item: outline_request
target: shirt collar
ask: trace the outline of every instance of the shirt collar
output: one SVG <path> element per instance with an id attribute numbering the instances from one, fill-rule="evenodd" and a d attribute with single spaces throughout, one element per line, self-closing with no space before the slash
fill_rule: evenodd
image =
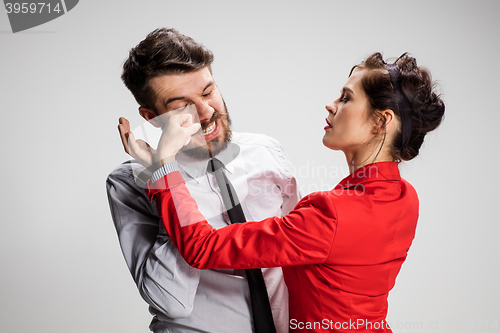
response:
<path id="1" fill-rule="evenodd" d="M 214 157 L 221 161 L 224 166 L 225 169 L 232 174 L 233 172 L 234 174 L 234 164 L 230 164 L 239 156 L 240 152 L 240 147 L 236 144 L 230 142 L 226 148 Z"/>
<path id="2" fill-rule="evenodd" d="M 199 182 L 198 178 L 202 177 L 206 174 L 208 165 L 209 159 L 202 160 L 193 158 L 184 153 L 180 152 L 176 155 L 176 159 L 180 168 L 193 179 Z M 215 157 L 221 161 L 225 169 L 230 173 L 234 173 L 234 165 L 230 163 L 233 162 L 239 155 L 240 151 L 240 147 L 236 144 L 230 142 L 226 148 L 218 154 Z"/>
<path id="3" fill-rule="evenodd" d="M 357 185 L 373 181 L 397 181 L 401 180 L 401 179 L 397 162 L 380 162 L 374 163 L 359 168 L 341 181 L 334 189 L 346 189 L 355 187 Z"/>

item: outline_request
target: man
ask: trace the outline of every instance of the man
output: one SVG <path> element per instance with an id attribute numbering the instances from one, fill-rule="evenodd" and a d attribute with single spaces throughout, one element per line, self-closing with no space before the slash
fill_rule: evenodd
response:
<path id="1" fill-rule="evenodd" d="M 233 184 L 247 220 L 260 220 L 270 216 L 281 216 L 288 213 L 298 201 L 299 197 L 291 166 L 278 142 L 264 135 L 231 132 L 229 113 L 211 74 L 212 53 L 192 39 L 172 29 L 156 29 L 131 51 L 124 65 L 122 79 L 137 100 L 141 116 L 155 126 L 161 127 L 161 116 L 184 109 L 193 109 L 204 131 L 178 155 L 178 164 L 188 188 L 211 225 L 218 229 L 232 223 L 229 219 L 214 175 L 207 171 L 209 159 L 214 156 L 222 162 L 225 175 Z M 153 318 L 150 328 L 153 332 L 253 332 L 251 304 L 245 270 L 196 270 L 185 262 L 168 236 L 158 216 L 155 203 L 150 203 L 144 190 L 145 184 L 152 174 L 133 160 L 124 163 L 113 171 L 106 180 L 110 207 L 123 254 L 141 295 L 149 305 Z M 277 332 L 288 332 L 288 296 L 280 268 L 262 269 Z M 127 144 L 136 142 L 126 119 L 121 118 L 119 128 L 126 152 L 130 152 Z"/>

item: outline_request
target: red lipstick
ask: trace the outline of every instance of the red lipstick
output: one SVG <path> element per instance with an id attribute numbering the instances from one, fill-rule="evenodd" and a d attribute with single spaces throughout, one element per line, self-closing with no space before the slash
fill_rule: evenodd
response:
<path id="1" fill-rule="evenodd" d="M 332 127 L 328 120 L 326 119 L 325 119 L 327 123 L 327 126 L 324 127 L 325 131 L 327 129 L 333 128 Z"/>

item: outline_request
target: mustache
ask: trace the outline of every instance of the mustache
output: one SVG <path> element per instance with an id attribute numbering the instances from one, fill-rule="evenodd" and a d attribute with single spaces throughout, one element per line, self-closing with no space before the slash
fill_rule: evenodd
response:
<path id="1" fill-rule="evenodd" d="M 221 114 L 220 112 L 216 111 L 215 110 L 211 118 L 208 120 L 200 123 L 201 125 L 201 130 L 205 130 L 211 124 L 215 121 L 222 118 L 227 118 L 227 113 L 225 114 Z"/>

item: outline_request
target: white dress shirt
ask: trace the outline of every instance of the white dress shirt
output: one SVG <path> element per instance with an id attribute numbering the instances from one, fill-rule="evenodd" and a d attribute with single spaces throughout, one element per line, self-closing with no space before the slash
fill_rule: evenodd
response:
<path id="1" fill-rule="evenodd" d="M 150 329 L 156 333 L 175 332 L 252 332 L 252 318 L 249 292 L 244 270 L 200 270 L 190 267 L 183 259 L 166 233 L 158 215 L 155 202 L 149 203 L 144 189 L 146 180 L 152 175 L 135 161 L 129 161 L 116 168 L 107 178 L 107 188 L 111 212 L 123 253 L 128 266 L 143 298 L 150 306 L 150 311 L 154 316 Z M 247 221 L 259 221 L 271 216 L 283 216 L 293 209 L 300 198 L 290 164 L 278 142 L 268 136 L 245 133 L 233 133 L 230 147 L 216 156 L 224 165 L 224 172 L 235 188 Z M 187 187 L 199 206 L 200 211 L 214 228 L 221 228 L 231 223 L 226 212 L 214 175 L 206 171 L 209 160 L 196 160 L 180 152 L 176 158 Z M 277 332 L 288 332 L 288 294 L 280 268 L 269 268 L 263 270 Z"/>

